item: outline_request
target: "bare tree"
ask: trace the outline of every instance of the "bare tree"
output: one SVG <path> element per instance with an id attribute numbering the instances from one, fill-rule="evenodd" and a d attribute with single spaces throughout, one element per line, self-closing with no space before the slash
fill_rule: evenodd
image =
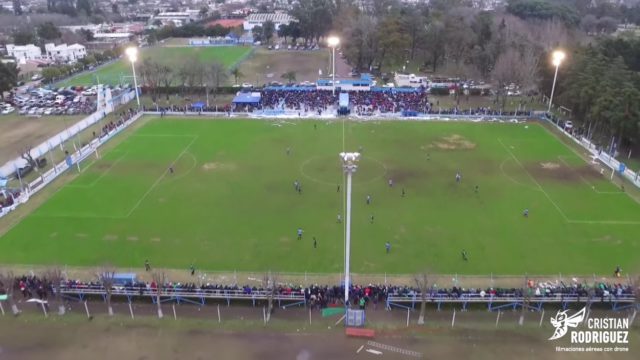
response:
<path id="1" fill-rule="evenodd" d="M 152 274 L 152 278 L 156 285 L 156 295 L 157 313 L 159 318 L 163 318 L 163 312 L 161 306 L 161 295 L 166 279 L 166 274 L 162 270 L 158 269 Z"/>
<path id="2" fill-rule="evenodd" d="M 115 274 L 115 269 L 108 265 L 99 270 L 97 276 L 105 291 L 105 298 L 107 305 L 109 317 L 114 315 L 113 309 L 111 304 L 111 300 L 113 289 Z"/>
<path id="3" fill-rule="evenodd" d="M 267 305 L 266 322 L 268 323 L 272 314 L 274 310 L 274 306 L 273 305 L 275 297 L 277 293 L 277 274 L 270 271 L 268 271 L 265 275 L 263 280 L 264 288 L 267 292 Z"/>
<path id="4" fill-rule="evenodd" d="M 25 146 L 20 152 L 20 157 L 26 161 L 34 170 L 38 171 L 39 167 L 39 163 L 35 160 L 31 154 L 32 147 L 30 146 Z"/>
<path id="5" fill-rule="evenodd" d="M 418 320 L 418 325 L 423 325 L 425 322 L 426 305 L 427 301 L 428 286 L 428 271 L 424 270 L 414 276 L 414 280 L 418 289 L 420 290 L 421 301 L 420 314 Z"/>
<path id="6" fill-rule="evenodd" d="M 12 271 L 8 271 L 4 272 L 0 272 L 0 289 L 4 289 L 6 294 L 14 316 L 18 316 L 21 312 L 18 308 L 13 296 L 14 291 L 15 287 L 16 277 Z"/>
<path id="7" fill-rule="evenodd" d="M 58 266 L 53 266 L 53 267 L 46 269 L 44 273 L 44 277 L 46 278 L 50 285 L 53 291 L 54 299 L 58 304 L 58 315 L 63 315 L 67 312 L 63 302 L 61 292 L 61 283 L 63 279 L 63 274 L 61 268 Z"/>
<path id="8" fill-rule="evenodd" d="M 204 69 L 204 80 L 206 95 L 206 103 L 209 107 L 209 94 L 211 89 L 213 89 L 214 99 L 218 89 L 221 85 L 228 77 L 228 73 L 225 66 L 219 62 L 215 61 Z"/>
<path id="9" fill-rule="evenodd" d="M 158 70 L 159 72 L 159 83 L 165 88 L 166 94 L 166 99 L 169 100 L 170 88 L 173 83 L 175 79 L 175 75 L 172 68 L 166 65 L 161 65 Z"/>

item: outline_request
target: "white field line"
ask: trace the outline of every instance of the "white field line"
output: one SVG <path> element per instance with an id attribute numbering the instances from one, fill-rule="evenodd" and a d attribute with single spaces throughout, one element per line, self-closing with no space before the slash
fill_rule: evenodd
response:
<path id="1" fill-rule="evenodd" d="M 144 200 L 154 189 L 165 177 L 168 172 L 166 168 L 158 178 L 138 201 L 125 217 L 128 218 L 140 205 Z M 176 162 L 187 152 L 190 147 L 200 136 L 195 136 L 191 141 L 182 151 L 176 158 L 172 163 Z"/>
<path id="2" fill-rule="evenodd" d="M 528 188 L 531 190 L 536 191 L 540 191 L 540 190 L 529 185 L 520 182 L 508 175 L 504 169 L 504 165 L 508 160 L 512 160 L 511 156 L 506 157 L 501 163 L 499 167 L 501 171 L 504 176 L 515 184 L 518 185 Z"/>
<path id="3" fill-rule="evenodd" d="M 186 137 L 190 138 L 197 137 L 200 135 L 177 134 L 133 134 L 129 136 L 132 137 Z"/>
<path id="4" fill-rule="evenodd" d="M 582 181 L 590 187 L 595 193 L 600 194 L 609 194 L 607 195 L 616 194 L 624 194 L 624 192 L 620 191 L 600 191 L 595 188 L 595 186 L 586 179 L 580 174 L 578 172 L 578 175 Z M 565 160 L 564 160 L 562 156 L 558 156 L 558 159 L 568 167 L 571 168 L 571 165 Z"/>
<path id="5" fill-rule="evenodd" d="M 99 181 L 111 171 L 111 169 L 115 167 L 129 152 L 126 152 L 126 153 L 114 161 L 109 168 L 105 171 L 96 179 L 89 184 L 85 185 L 75 185 L 71 184 L 67 185 L 67 187 L 74 188 L 90 188 L 94 186 Z M 88 167 L 84 169 L 85 172 L 88 168 Z"/>
<path id="6" fill-rule="evenodd" d="M 498 141 L 503 147 L 513 158 L 527 174 L 538 187 L 541 191 L 559 212 L 566 222 L 570 221 L 562 210 L 553 200 L 537 181 L 527 170 L 518 159 L 502 141 L 498 137 Z"/>

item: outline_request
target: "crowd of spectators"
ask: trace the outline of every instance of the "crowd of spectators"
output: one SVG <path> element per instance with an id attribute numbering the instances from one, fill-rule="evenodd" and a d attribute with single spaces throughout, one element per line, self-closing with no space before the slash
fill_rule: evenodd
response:
<path id="1" fill-rule="evenodd" d="M 316 91 L 290 90 L 263 90 L 260 105 L 262 109 L 294 110 L 301 112 L 318 112 L 318 114 L 328 110 L 329 107 L 337 103 L 338 95 L 333 95 L 331 91 L 324 91 L 320 90 Z"/>
<path id="2" fill-rule="evenodd" d="M 123 125 L 128 121 L 136 114 L 136 110 L 132 108 L 128 108 L 130 109 L 124 111 L 119 114 L 119 118 L 115 121 L 111 121 L 103 125 L 102 130 L 102 136 L 106 136 L 110 132 Z M 95 132 L 94 135 L 95 138 Z"/>
<path id="3" fill-rule="evenodd" d="M 586 298 L 590 296 L 604 300 L 622 297 L 630 297 L 634 295 L 632 286 L 619 283 L 610 284 L 601 282 L 592 287 L 577 282 L 567 285 L 562 282 L 529 282 L 526 287 L 518 288 L 465 288 L 457 286 L 446 288 L 431 286 L 428 291 L 430 301 L 438 299 L 483 298 L 501 297 L 512 298 L 530 297 L 534 302 L 536 298 Z M 311 308 L 322 308 L 343 305 L 344 288 L 340 286 L 313 285 L 306 287 L 294 285 L 278 285 L 274 293 L 284 297 L 293 295 L 303 296 Z M 349 292 L 352 303 L 358 304 L 363 298 L 367 306 L 375 308 L 386 302 L 389 296 L 396 298 L 408 298 L 420 300 L 420 290 L 412 286 L 370 285 L 352 285 Z M 198 285 L 193 283 L 166 282 L 161 289 L 169 294 L 173 292 L 196 296 L 214 295 L 218 296 L 264 294 L 269 291 L 261 286 L 206 284 Z M 53 283 L 44 277 L 32 276 L 23 276 L 15 279 L 14 289 L 19 290 L 24 300 L 34 297 L 45 299 L 55 292 Z M 114 293 L 125 290 L 142 296 L 157 294 L 158 284 L 154 281 L 119 284 L 113 284 Z M 87 282 L 76 280 L 64 280 L 59 284 L 62 291 L 93 290 L 104 291 L 103 283 L 97 281 Z M 7 291 L 0 282 L 0 294 Z"/>

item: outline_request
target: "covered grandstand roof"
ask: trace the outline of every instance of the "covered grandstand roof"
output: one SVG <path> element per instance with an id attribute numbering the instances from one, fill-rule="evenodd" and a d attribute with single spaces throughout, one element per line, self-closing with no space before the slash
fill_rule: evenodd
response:
<path id="1" fill-rule="evenodd" d="M 261 94 L 256 92 L 252 92 L 254 93 L 238 93 L 236 97 L 235 96 L 232 102 L 232 103 L 237 104 L 257 104 L 260 102 L 261 98 Z"/>

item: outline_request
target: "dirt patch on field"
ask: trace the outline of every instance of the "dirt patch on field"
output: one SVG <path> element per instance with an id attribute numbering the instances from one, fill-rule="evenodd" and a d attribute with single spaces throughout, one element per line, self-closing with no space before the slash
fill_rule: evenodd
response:
<path id="1" fill-rule="evenodd" d="M 232 163 L 210 162 L 202 165 L 202 170 L 207 171 L 229 171 L 234 170 L 238 167 L 236 165 Z"/>
<path id="2" fill-rule="evenodd" d="M 389 179 L 393 179 L 394 187 L 398 186 L 402 187 L 402 184 L 410 180 L 415 179 L 419 180 L 425 178 L 427 174 L 425 172 L 414 169 L 401 169 L 393 169 L 389 170 L 384 180 L 386 183 Z"/>
<path id="3" fill-rule="evenodd" d="M 118 239 L 118 236 L 116 235 L 112 235 L 108 234 L 103 237 L 103 240 L 109 241 L 113 241 Z"/>
<path id="4" fill-rule="evenodd" d="M 470 150 L 475 148 L 476 144 L 470 141 L 462 136 L 457 134 L 455 134 L 448 136 L 444 137 L 439 140 L 434 142 L 427 147 L 434 148 L 442 150 Z"/>
<path id="5" fill-rule="evenodd" d="M 570 167 L 564 164 L 553 162 L 543 162 L 539 163 L 525 165 L 526 168 L 534 178 L 543 180 L 548 179 L 564 182 L 588 182 L 592 180 L 601 179 L 601 175 L 593 168 L 586 164 L 583 166 L 575 167 Z"/>
<path id="6" fill-rule="evenodd" d="M 133 241 L 137 241 L 140 239 L 136 236 L 130 236 L 126 238 L 128 239 L 126 240 Z"/>

